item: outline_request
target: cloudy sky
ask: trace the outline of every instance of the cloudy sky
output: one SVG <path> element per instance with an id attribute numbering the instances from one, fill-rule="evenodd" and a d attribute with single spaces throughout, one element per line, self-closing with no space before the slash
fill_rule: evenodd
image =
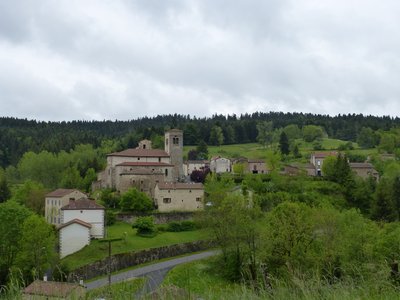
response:
<path id="1" fill-rule="evenodd" d="M 175 113 L 199 116 L 210 116 L 215 113 L 228 114 L 261 111 L 308 112 L 334 115 L 340 113 L 358 113 L 395 116 L 400 114 L 400 0 L 237 0 L 233 1 L 211 0 L 92 0 L 12 1 L 0 0 L 0 115 L 43 120 L 91 120 L 116 119 L 125 120 L 145 116 Z"/>

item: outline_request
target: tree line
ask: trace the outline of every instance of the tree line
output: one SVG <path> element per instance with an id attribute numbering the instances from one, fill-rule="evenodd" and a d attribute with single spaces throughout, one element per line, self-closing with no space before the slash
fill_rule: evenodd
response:
<path id="1" fill-rule="evenodd" d="M 400 119 L 387 116 L 382 117 L 358 114 L 339 115 L 334 116 L 315 114 L 272 112 L 256 112 L 251 114 L 231 115 L 215 115 L 211 117 L 198 118 L 187 115 L 161 115 L 154 117 L 145 117 L 127 121 L 110 120 L 96 121 L 88 121 L 50 122 L 4 117 L 0 118 L 0 166 L 4 168 L 10 165 L 16 165 L 24 153 L 29 151 L 36 152 L 44 150 L 54 153 L 72 150 L 77 144 L 91 144 L 96 148 L 100 146 L 104 140 L 112 140 L 117 142 L 120 149 L 135 146 L 139 140 L 146 138 L 154 141 L 157 146 L 162 147 L 161 138 L 167 128 L 181 128 L 184 132 L 184 145 L 196 145 L 201 141 L 211 145 L 257 142 L 261 122 L 271 122 L 271 131 L 291 125 L 296 125 L 301 129 L 308 125 L 318 126 L 330 137 L 355 142 L 360 135 L 364 136 L 363 142 L 371 144 L 377 143 L 373 133 L 379 130 L 388 131 L 400 124 Z M 393 144 L 393 138 L 389 135 L 384 138 L 389 147 Z"/>

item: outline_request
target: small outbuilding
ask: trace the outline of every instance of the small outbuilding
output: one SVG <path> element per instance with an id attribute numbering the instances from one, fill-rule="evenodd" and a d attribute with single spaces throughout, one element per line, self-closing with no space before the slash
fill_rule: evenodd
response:
<path id="1" fill-rule="evenodd" d="M 64 282 L 44 281 L 36 280 L 33 282 L 23 290 L 22 299 L 28 300 L 61 299 L 85 299 L 85 295 L 86 291 L 85 288 L 78 284 Z"/>

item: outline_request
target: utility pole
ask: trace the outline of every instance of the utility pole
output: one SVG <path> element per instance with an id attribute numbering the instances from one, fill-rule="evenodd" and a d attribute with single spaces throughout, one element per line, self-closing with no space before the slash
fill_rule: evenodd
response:
<path id="1" fill-rule="evenodd" d="M 105 239 L 98 241 L 101 242 L 107 242 L 108 244 L 108 284 L 110 288 L 111 282 L 111 255 L 112 251 L 111 250 L 111 243 L 113 242 L 122 240 L 122 238 L 114 238 L 112 239 Z"/>

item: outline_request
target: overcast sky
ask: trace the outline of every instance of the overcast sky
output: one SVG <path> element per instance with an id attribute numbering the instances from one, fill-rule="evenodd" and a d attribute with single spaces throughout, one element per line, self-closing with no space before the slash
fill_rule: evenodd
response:
<path id="1" fill-rule="evenodd" d="M 125 120 L 145 116 L 175 113 L 201 117 L 216 113 L 227 114 L 261 111 L 308 112 L 335 115 L 341 113 L 358 113 L 395 116 L 400 114 L 400 0 L 237 0 L 233 1 L 211 0 L 106 0 L 0 1 L 0 115 L 43 120 L 93 120 L 114 119 Z"/>

